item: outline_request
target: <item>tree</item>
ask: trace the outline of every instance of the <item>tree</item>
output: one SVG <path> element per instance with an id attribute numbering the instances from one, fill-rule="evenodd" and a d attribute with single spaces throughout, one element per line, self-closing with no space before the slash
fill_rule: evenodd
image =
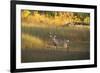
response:
<path id="1" fill-rule="evenodd" d="M 84 22 L 84 19 L 91 16 L 90 15 L 89 13 L 83 13 L 77 12 L 79 13 L 74 13 L 74 15 L 78 17 L 79 19 L 80 17 L 81 22 Z"/>

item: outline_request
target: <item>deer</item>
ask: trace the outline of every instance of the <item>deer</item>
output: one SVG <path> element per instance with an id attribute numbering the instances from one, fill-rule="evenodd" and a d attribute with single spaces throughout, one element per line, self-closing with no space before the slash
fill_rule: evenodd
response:
<path id="1" fill-rule="evenodd" d="M 69 44 L 68 46 L 69 40 L 65 40 L 63 46 L 66 50 L 67 49 L 68 52 L 69 50 L 69 46 L 68 48 Z"/>
<path id="2" fill-rule="evenodd" d="M 51 39 L 55 48 L 57 48 L 58 42 L 57 38 L 56 40 L 56 35 L 53 36 L 51 32 L 49 33 L 50 35 L 49 36 Z"/>
<path id="3" fill-rule="evenodd" d="M 56 50 L 58 46 L 62 44 L 63 44 L 63 48 L 67 49 L 68 47 L 69 40 L 64 40 L 58 39 L 56 35 L 53 35 L 50 31 L 49 36 L 50 37 L 54 47 L 55 47 Z"/>

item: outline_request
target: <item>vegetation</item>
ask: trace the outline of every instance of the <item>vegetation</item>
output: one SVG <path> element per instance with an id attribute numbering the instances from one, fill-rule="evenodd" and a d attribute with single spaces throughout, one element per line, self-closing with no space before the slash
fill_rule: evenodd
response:
<path id="1" fill-rule="evenodd" d="M 40 48 L 44 46 L 44 44 L 43 40 L 39 39 L 40 38 L 36 37 L 26 34 L 23 33 L 22 36 L 22 48 L 30 48 L 28 49 L 35 48 Z"/>
<path id="2" fill-rule="evenodd" d="M 70 48 L 74 50 L 75 50 L 75 46 L 76 46 L 76 50 L 81 51 L 86 49 L 82 49 L 82 48 L 86 48 L 87 49 L 89 46 L 88 47 L 90 39 L 89 37 L 90 37 L 89 31 L 90 33 L 89 28 L 86 27 L 82 28 L 77 28 L 79 29 L 71 27 L 70 28 L 68 27 L 63 27 L 54 29 L 56 28 L 48 28 L 34 27 L 22 27 L 22 48 L 31 49 L 29 48 L 33 49 L 37 49 L 35 48 L 39 49 L 40 48 L 44 49 L 48 48 L 46 46 L 50 47 L 51 46 L 53 45 L 49 43 L 52 43 L 52 41 L 49 36 L 49 32 L 53 32 L 51 33 L 56 34 L 57 38 L 63 40 L 63 39 L 70 40 Z M 50 48 L 50 49 L 55 50 L 54 48 Z M 79 48 L 78 44 L 79 46 L 79 43 L 81 47 Z"/>
<path id="3" fill-rule="evenodd" d="M 90 14 L 88 13 L 81 13 L 77 12 L 79 13 L 73 12 L 62 12 L 48 11 L 40 11 L 26 10 L 22 10 L 22 21 L 23 25 L 28 26 L 35 26 L 42 27 L 43 26 L 44 27 L 49 26 L 47 27 L 54 26 L 52 27 L 57 26 L 61 26 L 68 23 L 73 23 L 78 22 L 76 23 L 80 22 L 78 23 L 84 23 L 88 25 L 89 25 L 90 21 Z"/>
<path id="4" fill-rule="evenodd" d="M 88 13 L 72 12 L 54 11 L 46 11 L 22 10 L 21 13 L 21 47 L 22 48 L 21 55 L 21 61 L 24 62 L 34 62 L 51 61 L 55 61 L 72 60 L 82 60 L 89 59 L 90 57 L 90 25 L 89 27 L 90 21 L 90 14 Z M 50 32 L 54 35 L 56 35 L 56 38 L 63 41 L 64 40 L 69 40 L 70 42 L 68 44 L 68 48 L 65 48 L 61 45 L 55 49 L 51 39 L 50 36 Z M 68 50 L 69 48 L 69 52 Z"/>

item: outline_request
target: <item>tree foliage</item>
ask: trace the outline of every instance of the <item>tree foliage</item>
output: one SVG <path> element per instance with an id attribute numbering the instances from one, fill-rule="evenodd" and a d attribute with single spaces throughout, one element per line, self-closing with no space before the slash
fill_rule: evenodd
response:
<path id="1" fill-rule="evenodd" d="M 90 14 L 88 13 L 72 12 L 68 12 L 60 11 L 41 11 L 27 10 L 22 10 L 21 14 L 22 22 L 27 23 L 34 24 L 32 25 L 38 24 L 42 26 L 42 25 L 45 26 L 45 25 L 48 26 L 57 25 L 55 26 L 60 26 L 66 23 L 67 25 L 67 23 L 71 23 L 76 22 L 85 23 L 89 25 L 90 21 Z"/>

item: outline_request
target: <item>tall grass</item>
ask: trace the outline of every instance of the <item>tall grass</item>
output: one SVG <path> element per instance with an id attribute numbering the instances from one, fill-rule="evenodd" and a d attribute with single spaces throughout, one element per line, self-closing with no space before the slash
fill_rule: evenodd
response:
<path id="1" fill-rule="evenodd" d="M 49 37 L 49 33 L 52 32 L 52 34 L 57 36 L 57 39 L 64 40 L 70 40 L 69 44 L 70 50 L 78 51 L 80 50 L 82 51 L 83 49 L 83 51 L 87 49 L 87 47 L 89 52 L 89 47 L 90 35 L 89 26 L 88 28 L 86 27 L 81 28 L 71 27 L 67 27 L 51 28 L 47 28 L 31 27 L 22 27 L 22 48 L 26 48 L 29 49 L 27 48 L 37 49 L 35 48 L 39 49 L 37 48 L 46 49 L 55 49 L 53 48 L 48 48 L 46 47 L 51 47 L 53 44 L 51 38 Z M 64 47 L 60 48 L 60 49 L 64 49 L 62 48 Z"/>
<path id="2" fill-rule="evenodd" d="M 44 40 L 45 40 L 45 41 L 50 39 L 49 34 L 51 31 L 54 36 L 54 34 L 57 35 L 58 38 L 68 39 L 74 41 L 89 41 L 90 39 L 90 35 L 89 26 L 88 28 L 86 27 L 81 28 L 71 27 L 64 27 L 52 28 L 48 28 L 34 27 L 22 27 L 22 32 L 29 34 L 33 36 L 35 36 L 40 38 Z"/>
<path id="3" fill-rule="evenodd" d="M 22 33 L 22 48 L 29 48 L 27 49 L 36 48 L 40 48 L 44 46 L 44 41 L 37 37 L 26 34 Z"/>

